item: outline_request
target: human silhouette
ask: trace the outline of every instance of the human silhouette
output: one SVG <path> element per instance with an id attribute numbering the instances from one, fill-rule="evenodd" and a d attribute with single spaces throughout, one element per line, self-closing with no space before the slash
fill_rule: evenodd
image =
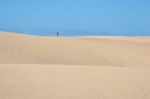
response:
<path id="1" fill-rule="evenodd" d="M 59 36 L 59 32 L 57 32 L 57 36 Z"/>

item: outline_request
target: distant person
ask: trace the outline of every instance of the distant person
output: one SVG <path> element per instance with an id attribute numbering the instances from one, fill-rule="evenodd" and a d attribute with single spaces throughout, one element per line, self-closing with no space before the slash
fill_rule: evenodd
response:
<path id="1" fill-rule="evenodd" d="M 59 36 L 59 32 L 57 32 L 57 38 Z"/>

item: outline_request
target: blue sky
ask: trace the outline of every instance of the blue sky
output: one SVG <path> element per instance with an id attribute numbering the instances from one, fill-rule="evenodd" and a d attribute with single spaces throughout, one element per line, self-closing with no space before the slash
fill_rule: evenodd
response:
<path id="1" fill-rule="evenodd" d="M 25 33 L 39 35 L 52 35 L 57 31 L 58 31 L 63 35 L 150 35 L 150 0 L 0 0 L 0 30 L 3 31 L 9 31 Z"/>

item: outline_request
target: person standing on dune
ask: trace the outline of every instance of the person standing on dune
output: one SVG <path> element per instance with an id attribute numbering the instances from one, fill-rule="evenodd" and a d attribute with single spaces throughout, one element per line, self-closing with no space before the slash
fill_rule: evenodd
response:
<path id="1" fill-rule="evenodd" d="M 59 36 L 59 32 L 57 32 L 57 38 Z"/>

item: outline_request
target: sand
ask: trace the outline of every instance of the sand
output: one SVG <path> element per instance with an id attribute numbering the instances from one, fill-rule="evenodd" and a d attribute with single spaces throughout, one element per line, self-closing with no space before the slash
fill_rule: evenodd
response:
<path id="1" fill-rule="evenodd" d="M 150 99 L 150 46 L 150 37 L 147 36 L 143 37 L 102 36 L 93 37 L 89 36 L 85 37 L 46 37 L 26 35 L 16 34 L 17 33 L 0 32 L 0 99 Z"/>

